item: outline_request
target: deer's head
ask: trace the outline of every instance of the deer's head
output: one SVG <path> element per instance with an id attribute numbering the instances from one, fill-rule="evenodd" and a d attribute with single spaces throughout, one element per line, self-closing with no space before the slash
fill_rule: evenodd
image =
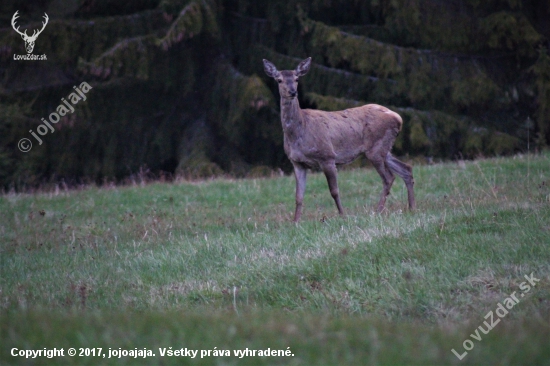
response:
<path id="1" fill-rule="evenodd" d="M 265 59 L 263 61 L 264 65 L 264 69 L 267 75 L 274 78 L 278 82 L 280 97 L 287 99 L 293 99 L 297 97 L 297 93 L 298 79 L 309 71 L 311 64 L 311 56 L 299 63 L 295 70 L 287 70 L 279 71 L 273 63 Z"/>
<path id="2" fill-rule="evenodd" d="M 44 16 L 45 21 L 43 23 L 42 29 L 38 30 L 34 30 L 32 35 L 30 36 L 27 35 L 26 30 L 23 32 L 19 31 L 19 26 L 16 27 L 16 20 L 19 16 L 18 15 L 18 11 L 16 11 L 12 18 L 11 24 L 14 30 L 19 34 L 20 34 L 25 43 L 25 46 L 27 53 L 31 54 L 34 48 L 35 42 L 38 36 L 45 28 L 47 24 L 49 19 L 46 12 Z"/>

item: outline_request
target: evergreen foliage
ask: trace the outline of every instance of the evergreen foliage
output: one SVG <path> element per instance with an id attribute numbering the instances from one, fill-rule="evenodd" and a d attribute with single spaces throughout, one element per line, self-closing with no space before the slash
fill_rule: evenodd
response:
<path id="1" fill-rule="evenodd" d="M 0 19 L 4 25 L 0 30 L 0 184 L 6 188 L 26 188 L 49 180 L 70 182 L 118 180 L 145 169 L 157 174 L 164 171 L 189 177 L 205 177 L 222 174 L 247 176 L 255 166 L 290 169 L 283 151 L 277 88 L 263 73 L 261 58 L 272 60 L 280 69 L 294 68 L 301 59 L 312 55 L 314 63 L 310 72 L 300 83 L 301 106 L 332 110 L 368 103 L 387 104 L 403 116 L 404 127 L 395 147 L 396 154 L 451 158 L 507 154 L 532 147 L 542 150 L 550 141 L 550 4 L 534 0 L 379 0 L 359 1 L 329 0 L 272 0 L 261 2 L 246 0 L 142 0 L 122 4 L 112 0 L 66 2 L 51 0 L 24 4 L 9 0 L 0 4 Z M 17 149 L 18 140 L 28 137 L 59 104 L 83 80 L 93 86 L 86 101 L 79 103 L 74 113 L 66 116 L 55 126 L 55 132 L 47 135 L 26 154 Z M 19 9 L 21 29 L 39 29 L 45 11 L 51 19 L 37 40 L 34 54 L 47 54 L 47 61 L 14 61 L 14 54 L 26 54 L 21 38 L 10 26 L 11 16 Z"/>

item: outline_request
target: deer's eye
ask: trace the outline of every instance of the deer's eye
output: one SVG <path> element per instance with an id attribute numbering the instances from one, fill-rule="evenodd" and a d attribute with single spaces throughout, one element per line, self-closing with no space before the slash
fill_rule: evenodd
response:
<path id="1" fill-rule="evenodd" d="M 283 80 L 281 79 L 277 79 L 278 84 L 279 83 L 282 83 Z"/>

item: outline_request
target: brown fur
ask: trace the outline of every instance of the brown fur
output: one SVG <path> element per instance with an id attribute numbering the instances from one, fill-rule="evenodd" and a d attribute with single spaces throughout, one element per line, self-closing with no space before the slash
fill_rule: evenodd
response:
<path id="1" fill-rule="evenodd" d="M 336 166 L 350 163 L 363 153 L 371 161 L 382 179 L 384 186 L 378 206 L 379 212 L 384 210 L 386 198 L 395 179 L 393 173 L 403 178 L 407 187 L 410 210 L 415 208 L 412 167 L 398 160 L 389 153 L 402 126 L 402 119 L 398 114 L 380 105 L 370 104 L 355 108 L 332 112 L 300 108 L 297 97 L 297 86 L 298 78 L 306 74 L 311 64 L 311 57 L 300 63 L 295 70 L 278 71 L 274 65 L 264 59 L 264 67 L 267 74 L 278 81 L 281 100 L 281 118 L 283 127 L 285 152 L 293 164 L 296 178 L 296 208 L 294 220 L 299 222 L 305 188 L 307 168 L 320 168 L 325 173 L 331 194 L 340 213 L 344 213 L 339 196 Z"/>

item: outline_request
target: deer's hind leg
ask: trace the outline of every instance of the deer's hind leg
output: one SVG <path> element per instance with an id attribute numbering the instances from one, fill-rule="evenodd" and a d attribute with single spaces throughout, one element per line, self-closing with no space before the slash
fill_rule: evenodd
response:
<path id="1" fill-rule="evenodd" d="M 409 210 L 414 211 L 415 209 L 414 184 L 414 179 L 412 171 L 412 167 L 408 164 L 402 162 L 391 155 L 389 152 L 386 157 L 386 164 L 389 168 L 392 171 L 403 179 L 407 188 L 408 196 Z"/>
<path id="2" fill-rule="evenodd" d="M 339 194 L 339 190 L 337 180 L 337 170 L 336 165 L 334 161 L 330 161 L 321 165 L 321 169 L 322 169 L 326 177 L 329 188 L 331 195 L 334 200 L 340 215 L 344 215 L 344 211 L 340 199 Z"/>
<path id="3" fill-rule="evenodd" d="M 384 210 L 385 206 L 386 199 L 390 192 L 393 183 L 395 179 L 395 177 L 392 172 L 387 166 L 385 160 L 377 154 L 375 156 L 367 155 L 367 157 L 371 162 L 382 179 L 383 184 L 383 188 L 380 197 L 377 208 L 377 212 L 381 212 Z"/>
<path id="4" fill-rule="evenodd" d="M 382 212 L 385 208 L 386 199 L 389 194 L 395 178 L 386 161 L 386 157 L 390 150 L 395 140 L 396 133 L 389 129 L 381 138 L 369 146 L 365 153 L 366 156 L 371 162 L 382 179 L 383 187 L 377 207 L 377 212 Z"/>
<path id="5" fill-rule="evenodd" d="M 296 183 L 296 192 L 295 197 L 296 205 L 295 209 L 294 222 L 299 222 L 301 217 L 302 211 L 303 201 L 306 185 L 307 173 L 307 169 L 303 166 L 297 163 L 293 163 Z"/>

